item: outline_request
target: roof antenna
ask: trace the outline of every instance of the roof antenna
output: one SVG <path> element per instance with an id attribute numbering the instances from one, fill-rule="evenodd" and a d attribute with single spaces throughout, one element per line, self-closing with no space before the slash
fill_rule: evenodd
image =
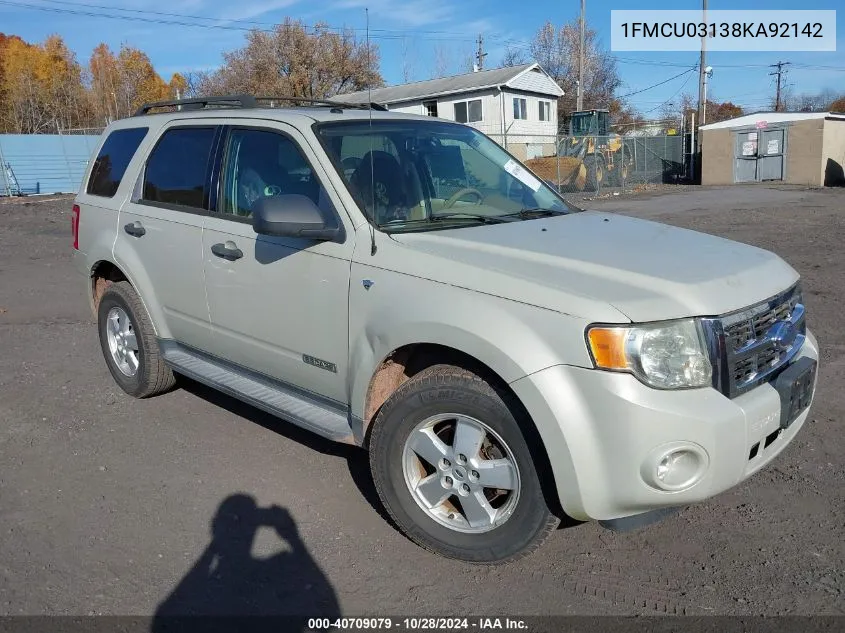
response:
<path id="1" fill-rule="evenodd" d="M 369 223 L 371 242 L 371 256 L 375 255 L 377 251 L 374 222 L 376 221 L 376 211 L 374 189 L 374 167 L 373 144 L 372 119 L 371 81 L 368 75 L 367 79 L 369 126 L 370 130 L 369 139 L 369 152 L 371 185 L 370 189 L 371 203 L 371 210 L 372 216 Z M 366 23 L 367 68 L 367 75 L 371 70 L 371 60 L 369 30 L 369 14 L 368 7 L 365 7 Z"/>

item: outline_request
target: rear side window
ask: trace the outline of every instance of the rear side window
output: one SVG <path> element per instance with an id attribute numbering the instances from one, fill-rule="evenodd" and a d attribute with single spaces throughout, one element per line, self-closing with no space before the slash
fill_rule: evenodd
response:
<path id="1" fill-rule="evenodd" d="M 148 128 L 133 128 L 116 130 L 110 133 L 100 150 L 94 162 L 86 190 L 88 194 L 105 197 L 113 197 L 117 190 L 128 166 L 138 147 L 148 132 Z"/>
<path id="2" fill-rule="evenodd" d="M 144 178 L 142 199 L 147 202 L 162 203 L 205 209 L 208 205 L 208 169 L 215 132 L 215 127 L 191 127 L 189 128 L 173 128 L 164 133 L 147 160 Z"/>

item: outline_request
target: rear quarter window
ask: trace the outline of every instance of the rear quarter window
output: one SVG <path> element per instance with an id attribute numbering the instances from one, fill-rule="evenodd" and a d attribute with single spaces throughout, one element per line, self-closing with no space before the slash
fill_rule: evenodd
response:
<path id="1" fill-rule="evenodd" d="M 116 130 L 110 133 L 101 148 L 94 162 L 86 190 L 88 194 L 104 197 L 113 197 L 118 189 L 129 163 L 148 132 L 148 127 Z"/>

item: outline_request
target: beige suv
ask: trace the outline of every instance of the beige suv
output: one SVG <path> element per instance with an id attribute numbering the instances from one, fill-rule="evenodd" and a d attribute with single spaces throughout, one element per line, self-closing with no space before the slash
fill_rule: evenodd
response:
<path id="1" fill-rule="evenodd" d="M 107 128 L 74 206 L 74 256 L 95 312 L 105 361 L 122 390 L 141 398 L 173 388 L 175 372 L 193 378 L 332 440 L 368 449 L 373 477 L 384 505 L 408 538 L 442 555 L 485 564 L 513 559 L 535 549 L 565 516 L 618 529 L 637 527 L 736 485 L 774 459 L 804 425 L 815 387 L 818 346 L 806 324 L 798 273 L 770 252 L 699 233 L 616 215 L 576 210 L 499 145 L 471 127 L 427 117 L 331 103 L 280 109 L 263 108 L 251 97 L 219 97 L 152 104 Z"/>

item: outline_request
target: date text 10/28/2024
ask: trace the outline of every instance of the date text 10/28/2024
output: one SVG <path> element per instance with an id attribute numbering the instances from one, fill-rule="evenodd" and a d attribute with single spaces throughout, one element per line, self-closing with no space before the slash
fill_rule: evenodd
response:
<path id="1" fill-rule="evenodd" d="M 529 630 L 526 622 L 519 618 L 497 617 L 477 617 L 473 618 L 459 617 L 418 617 L 386 618 L 313 618 L 308 620 L 308 631 L 318 632 L 329 630 L 384 630 L 417 631 L 421 630 L 436 631 L 484 630 Z"/>

